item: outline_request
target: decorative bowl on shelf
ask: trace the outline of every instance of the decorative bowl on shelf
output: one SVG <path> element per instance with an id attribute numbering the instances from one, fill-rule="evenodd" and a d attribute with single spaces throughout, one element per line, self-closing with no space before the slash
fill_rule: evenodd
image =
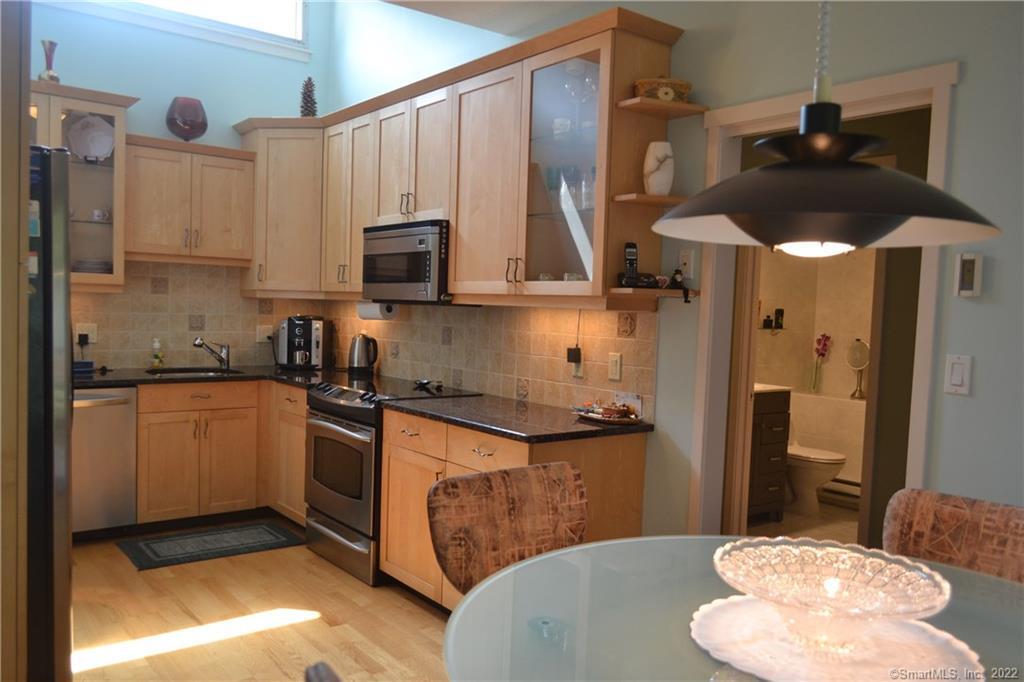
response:
<path id="1" fill-rule="evenodd" d="M 638 97 L 644 97 L 673 102 L 685 102 L 692 89 L 692 83 L 683 80 L 660 77 L 659 78 L 639 79 L 634 84 L 634 95 Z"/>
<path id="2" fill-rule="evenodd" d="M 723 580 L 735 589 L 774 605 L 781 613 L 792 637 L 808 648 L 837 653 L 849 651 L 866 629 L 865 621 L 872 619 L 917 619 L 937 614 L 950 600 L 950 585 L 942 576 L 923 564 L 876 549 L 831 541 L 779 537 L 775 538 L 746 538 L 723 545 L 716 552 L 713 559 L 715 569 Z"/>

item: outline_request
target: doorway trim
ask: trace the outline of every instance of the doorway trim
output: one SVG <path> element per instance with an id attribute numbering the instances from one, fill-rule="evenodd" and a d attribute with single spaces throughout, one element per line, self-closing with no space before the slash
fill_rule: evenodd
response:
<path id="1" fill-rule="evenodd" d="M 728 415 L 736 254 L 736 246 L 703 244 L 701 260 L 701 290 L 694 401 L 693 453 L 688 524 L 689 533 L 714 534 L 723 532 L 723 496 Z M 931 108 L 927 182 L 945 190 L 953 88 L 959 80 L 960 63 L 949 62 L 903 72 L 834 86 L 833 99 L 844 107 L 844 118 L 859 118 L 926 107 Z M 922 248 L 906 474 L 907 487 L 923 486 L 931 402 L 940 270 L 940 247 Z M 703 119 L 707 134 L 705 181 L 707 187 L 739 172 L 741 138 L 798 127 L 798 109 L 812 99 L 810 90 L 797 93 L 708 111 Z"/>

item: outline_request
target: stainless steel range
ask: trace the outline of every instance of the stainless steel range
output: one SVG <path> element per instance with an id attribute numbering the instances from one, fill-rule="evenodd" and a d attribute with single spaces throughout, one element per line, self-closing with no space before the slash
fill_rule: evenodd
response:
<path id="1" fill-rule="evenodd" d="M 305 497 L 307 505 L 307 541 L 311 549 L 370 585 L 380 583 L 377 551 L 380 528 L 380 502 L 382 453 L 380 431 L 383 403 L 389 400 L 480 395 L 458 389 L 451 389 L 432 382 L 379 377 L 369 380 L 349 377 L 343 373 L 326 372 L 323 381 L 312 386 L 308 393 Z"/>

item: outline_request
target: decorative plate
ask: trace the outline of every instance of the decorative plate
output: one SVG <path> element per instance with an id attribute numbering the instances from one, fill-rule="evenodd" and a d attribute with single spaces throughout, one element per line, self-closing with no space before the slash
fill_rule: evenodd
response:
<path id="1" fill-rule="evenodd" d="M 938 573 L 923 564 L 876 549 L 824 540 L 761 537 L 746 538 L 723 545 L 714 554 L 714 566 L 720 577 L 728 584 L 739 591 L 779 605 L 817 616 L 837 618 L 922 618 L 940 612 L 950 599 L 950 584 Z"/>
<path id="2" fill-rule="evenodd" d="M 96 115 L 88 115 L 83 117 L 70 126 L 68 133 L 68 140 L 71 151 L 81 159 L 94 162 L 102 161 L 112 154 L 114 147 L 114 127 L 101 117 Z"/>
<path id="3" fill-rule="evenodd" d="M 901 672 L 920 671 L 923 679 L 927 671 L 955 670 L 961 679 L 983 679 L 984 670 L 976 653 L 963 642 L 948 633 L 922 621 L 895 619 L 856 622 L 861 626 L 855 643 L 841 651 L 816 649 L 797 638 L 787 637 L 786 620 L 782 610 L 755 597 L 738 595 L 703 605 L 693 614 L 690 629 L 692 639 L 714 658 L 765 680 L 857 681 L 902 679 Z"/>
<path id="4" fill-rule="evenodd" d="M 579 418 L 598 423 L 613 425 L 622 425 L 639 424 L 643 420 L 635 415 L 622 417 L 615 417 L 605 416 L 598 412 L 589 411 L 585 408 L 577 408 L 573 408 Z"/>

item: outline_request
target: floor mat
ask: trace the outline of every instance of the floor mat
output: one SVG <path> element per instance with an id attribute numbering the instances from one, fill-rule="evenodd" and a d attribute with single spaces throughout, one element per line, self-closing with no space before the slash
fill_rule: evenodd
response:
<path id="1" fill-rule="evenodd" d="M 160 536 L 119 541 L 117 545 L 139 570 L 149 569 L 304 544 L 304 540 L 291 531 L 273 523 L 262 522 L 201 531 L 192 531 Z"/>

